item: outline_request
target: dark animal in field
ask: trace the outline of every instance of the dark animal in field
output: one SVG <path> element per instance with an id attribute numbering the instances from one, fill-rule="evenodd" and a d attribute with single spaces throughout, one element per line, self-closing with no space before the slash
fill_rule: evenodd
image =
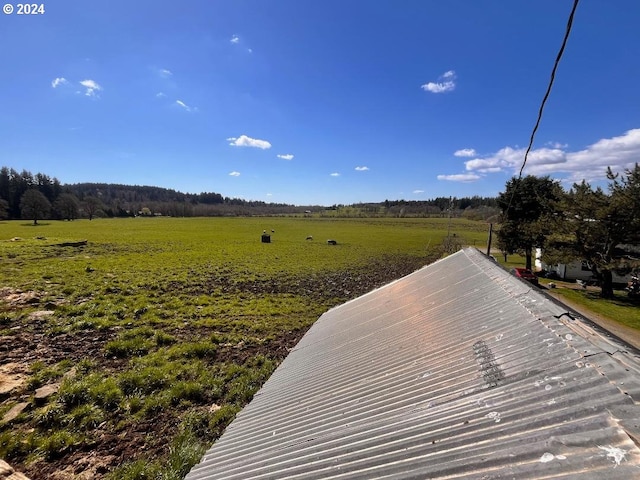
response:
<path id="1" fill-rule="evenodd" d="M 327 240 L 327 244 L 330 245 L 337 245 L 337 241 L 332 239 L 328 239 L 330 240 Z"/>
<path id="2" fill-rule="evenodd" d="M 306 237 L 306 240 L 313 240 L 313 236 L 310 235 Z"/>

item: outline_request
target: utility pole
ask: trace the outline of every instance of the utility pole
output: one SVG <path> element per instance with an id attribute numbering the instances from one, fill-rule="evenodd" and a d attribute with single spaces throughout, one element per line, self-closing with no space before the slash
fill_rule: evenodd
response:
<path id="1" fill-rule="evenodd" d="M 487 255 L 488 256 L 490 256 L 491 247 L 492 239 L 492 233 L 493 223 L 490 223 L 488 238 Z"/>
<path id="2" fill-rule="evenodd" d="M 451 219 L 453 203 L 452 197 L 450 195 L 450 199 L 448 211 L 448 229 L 447 238 L 451 237 L 450 236 L 451 223 Z"/>

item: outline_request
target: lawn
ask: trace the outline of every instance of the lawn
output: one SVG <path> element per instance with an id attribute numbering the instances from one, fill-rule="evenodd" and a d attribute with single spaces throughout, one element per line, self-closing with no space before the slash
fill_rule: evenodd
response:
<path id="1" fill-rule="evenodd" d="M 10 419 L 0 423 L 0 457 L 37 479 L 57 471 L 111 479 L 181 478 L 242 408 L 311 325 L 327 309 L 417 269 L 443 255 L 443 240 L 449 231 L 456 244 L 484 246 L 488 225 L 460 219 L 428 219 L 334 219 L 289 217 L 215 218 L 168 218 L 158 217 L 47 222 L 34 226 L 26 222 L 0 222 L 0 374 L 14 382 L 14 387 L 0 391 L 0 418 Z M 266 230 L 271 236 L 271 243 L 261 243 L 261 233 Z M 328 245 L 326 239 L 335 239 L 338 245 Z"/>
<path id="2" fill-rule="evenodd" d="M 598 290 L 576 288 L 576 283 L 540 278 L 540 285 L 546 288 L 550 282 L 560 287 L 553 290 L 554 293 L 588 310 L 615 322 L 635 329 L 640 330 L 640 303 L 636 300 L 630 299 L 625 290 L 619 289 L 614 291 L 615 299 L 602 299 Z M 514 267 L 525 267 L 525 257 L 518 255 L 509 255 L 505 263 L 503 256 L 494 254 L 500 265 L 508 270 Z"/>
<path id="3" fill-rule="evenodd" d="M 635 329 L 640 330 L 640 303 L 636 300 L 629 298 L 625 290 L 614 290 L 615 298 L 611 299 L 605 299 L 601 298 L 599 289 L 595 290 L 588 290 L 575 288 L 575 284 L 568 284 L 565 282 L 554 280 L 543 280 L 540 284 L 545 286 L 552 282 L 561 288 L 555 288 L 553 292 L 582 307 L 606 318 Z"/>

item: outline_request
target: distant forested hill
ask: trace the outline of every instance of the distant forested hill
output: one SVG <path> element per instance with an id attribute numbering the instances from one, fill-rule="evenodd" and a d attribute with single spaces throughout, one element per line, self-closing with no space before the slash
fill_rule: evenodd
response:
<path id="1" fill-rule="evenodd" d="M 301 213 L 312 208 L 316 210 L 321 207 L 308 207 L 248 200 L 226 197 L 216 192 L 204 192 L 197 194 L 188 194 L 165 188 L 148 186 L 95 183 L 63 184 L 56 178 L 40 173 L 34 174 L 25 170 L 19 172 L 12 168 L 2 167 L 0 171 L 0 218 L 15 219 L 25 218 L 22 200 L 26 191 L 34 189 L 41 192 L 47 203 L 41 205 L 45 210 L 40 218 L 71 219 L 83 217 L 106 216 L 107 217 L 145 215 L 198 216 L 294 214 Z"/>
<path id="2" fill-rule="evenodd" d="M 98 216 L 118 217 L 142 215 L 153 216 L 161 215 L 178 216 L 221 216 L 307 214 L 311 213 L 329 216 L 356 217 L 381 216 L 463 216 L 485 220 L 496 216 L 499 212 L 495 198 L 477 196 L 461 198 L 441 197 L 425 201 L 387 200 L 377 203 L 363 203 L 351 205 L 313 206 L 299 206 L 227 197 L 215 192 L 204 192 L 197 194 L 184 193 L 162 187 L 97 183 L 62 184 L 57 178 L 40 173 L 34 174 L 25 170 L 19 172 L 12 168 L 2 167 L 0 171 L 0 219 L 31 219 L 35 208 L 39 218 L 65 219 L 90 218 Z M 26 206 L 24 195 L 29 190 L 36 190 L 41 193 L 39 201 L 34 204 L 31 196 L 32 204 Z"/>

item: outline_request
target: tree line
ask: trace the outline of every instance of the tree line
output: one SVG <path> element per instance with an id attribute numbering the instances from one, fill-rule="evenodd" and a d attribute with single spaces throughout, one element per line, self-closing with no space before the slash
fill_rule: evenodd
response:
<path id="1" fill-rule="evenodd" d="M 442 197 L 422 201 L 388 200 L 377 203 L 360 203 L 352 205 L 333 205 L 329 207 L 316 205 L 300 206 L 227 197 L 215 192 L 204 192 L 197 194 L 184 193 L 170 189 L 148 186 L 96 183 L 62 184 L 57 178 L 41 173 L 34 174 L 25 170 L 19 172 L 12 168 L 2 167 L 0 171 L 0 219 L 28 219 L 36 222 L 43 219 L 73 220 L 81 217 L 91 219 L 97 216 L 114 217 L 167 215 L 184 217 L 203 216 L 296 215 L 316 213 L 349 217 L 356 216 L 390 216 L 394 217 L 411 216 L 463 217 L 485 220 L 495 217 L 499 212 L 496 198 L 475 196 L 462 198 Z"/>
<path id="2" fill-rule="evenodd" d="M 476 220 L 495 220 L 500 213 L 496 197 L 471 196 L 473 197 L 438 197 L 427 200 L 408 201 L 403 199 L 399 200 L 388 200 L 378 203 L 358 203 L 351 206 L 351 208 L 356 208 L 363 212 L 363 216 L 387 216 L 400 217 L 404 216 L 419 217 L 464 217 Z M 341 205 L 337 207 L 345 207 Z"/>
<path id="3" fill-rule="evenodd" d="M 614 297 L 612 271 L 628 272 L 640 266 L 640 166 L 636 163 L 634 167 L 616 175 L 608 167 L 607 172 L 608 184 L 606 190 L 600 187 L 594 187 L 587 182 L 575 183 L 567 192 L 559 182 L 548 177 L 528 176 L 509 180 L 497 200 L 502 213 L 500 229 L 497 233 L 498 245 L 504 253 L 518 253 L 525 256 L 527 268 L 531 269 L 534 248 L 542 248 L 544 263 L 567 263 L 577 259 L 585 261 L 591 266 L 594 277 L 598 279 L 602 288 L 601 296 L 607 298 Z"/>
<path id="4" fill-rule="evenodd" d="M 96 216 L 113 217 L 125 217 L 141 215 L 208 216 L 300 213 L 309 208 L 277 203 L 270 203 L 225 197 L 218 193 L 208 192 L 197 194 L 187 194 L 173 190 L 159 187 L 97 183 L 63 184 L 56 178 L 40 173 L 33 174 L 26 170 L 19 172 L 7 166 L 0 168 L 0 219 L 28 219 L 36 222 L 43 219 L 73 220 L 82 217 L 91 219 Z"/>
<path id="5" fill-rule="evenodd" d="M 102 207 L 102 202 L 97 198 L 87 196 L 81 199 L 67 186 L 63 186 L 57 178 L 41 173 L 34 174 L 25 170 L 18 172 L 12 168 L 2 167 L 0 171 L 0 218 L 9 219 L 28 219 L 37 224 L 38 220 L 49 218 L 71 220 L 78 219 L 81 211 L 90 219 L 98 213 Z"/>

